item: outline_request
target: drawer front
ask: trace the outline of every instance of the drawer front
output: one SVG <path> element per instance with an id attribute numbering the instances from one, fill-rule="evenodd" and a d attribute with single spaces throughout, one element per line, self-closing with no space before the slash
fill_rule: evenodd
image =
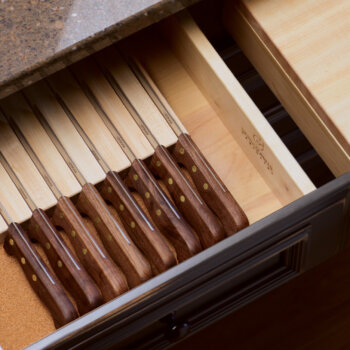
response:
<path id="1" fill-rule="evenodd" d="M 164 348 L 221 318 L 333 255 L 344 247 L 349 228 L 350 173 L 335 180 L 316 191 L 296 201 L 264 219 L 149 282 L 129 292 L 129 297 L 123 296 L 75 322 L 69 327 L 64 328 L 33 346 L 61 349 L 74 348 L 88 349 L 101 348 Z M 117 307 L 120 311 L 113 315 L 109 312 Z M 151 292 L 143 293 L 150 288 Z M 100 315 L 105 316 L 98 321 Z"/>

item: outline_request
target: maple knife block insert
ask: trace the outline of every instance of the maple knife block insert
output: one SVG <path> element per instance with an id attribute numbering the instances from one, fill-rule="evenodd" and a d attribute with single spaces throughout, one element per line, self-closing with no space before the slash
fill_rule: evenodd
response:
<path id="1" fill-rule="evenodd" d="M 136 34 L 124 41 L 120 47 L 127 50 L 137 49 L 135 53 L 179 117 L 183 125 L 239 204 L 252 224 L 315 189 L 311 182 L 218 55 L 188 14 L 182 14 Z M 0 344 L 4 349 L 24 347 L 55 331 L 51 316 L 31 289 L 17 261 L 7 255 L 1 245 L 0 253 Z M 30 213 L 11 184 L 5 172 L 0 169 L 0 199 L 16 221 L 26 223 Z M 102 126 L 101 133 L 93 140 L 111 167 L 123 175 L 129 168 L 128 160 L 115 150 L 120 148 Z M 55 207 L 55 200 L 44 182 L 32 166 L 28 166 L 27 178 L 23 180 L 33 195 L 37 205 L 51 214 Z M 60 156 L 55 151 L 46 166 L 51 172 L 55 164 L 61 164 L 60 172 L 52 175 L 64 194 L 74 199 L 79 192 L 79 186 L 67 167 L 57 161 Z M 144 105 L 144 116 L 158 141 L 170 150 L 178 139 L 164 120 L 152 121 L 153 110 Z M 134 125 L 124 125 L 125 140 L 135 148 L 139 157 L 146 160 L 153 154 L 153 150 Z M 99 187 L 104 177 L 96 162 L 86 149 L 80 154 L 81 141 L 74 143 L 76 159 L 90 160 L 91 166 L 80 168 L 88 180 Z M 0 141 L 0 148 L 7 147 L 9 157 L 14 160 L 23 157 L 23 164 L 28 164 L 28 156 L 23 152 L 17 152 L 17 148 L 10 141 Z M 6 233 L 6 224 L 0 219 L 0 232 Z M 84 124 L 88 129 L 90 120 L 96 116 L 87 115 Z M 85 112 L 85 105 L 76 105 L 76 111 Z M 103 146 L 96 143 L 99 138 L 104 140 Z M 32 138 L 38 137 L 33 126 Z M 53 148 L 49 147 L 42 152 L 50 152 Z M 92 228 L 91 222 L 86 218 L 87 225 Z M 6 130 L 1 122 L 0 130 Z M 29 123 L 26 128 L 32 129 Z M 55 118 L 54 112 L 50 118 Z M 71 98 L 74 102 L 74 93 Z"/>

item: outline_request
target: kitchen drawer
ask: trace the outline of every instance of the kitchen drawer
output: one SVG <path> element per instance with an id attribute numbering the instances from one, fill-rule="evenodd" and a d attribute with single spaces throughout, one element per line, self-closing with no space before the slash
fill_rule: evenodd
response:
<path id="1" fill-rule="evenodd" d="M 1 266 L 5 267 L 1 277 L 1 315 L 9 315 L 8 324 L 0 324 L 0 332 L 7 326 L 8 339 L 26 337 L 21 344 L 34 341 L 24 332 L 18 332 L 18 323 L 24 314 L 33 320 L 38 335 L 43 327 L 50 334 L 28 348 L 72 348 L 163 348 L 204 327 L 335 254 L 344 248 L 348 234 L 350 173 L 342 176 L 317 190 L 304 172 L 188 13 L 184 12 L 130 37 L 119 44 L 125 52 L 133 52 L 143 64 L 203 153 L 242 207 L 249 219 L 250 226 L 157 276 L 56 331 L 44 309 L 31 317 L 31 309 L 19 309 L 20 299 L 31 292 L 19 268 L 1 251 Z M 163 133 L 164 127 L 157 125 L 149 125 L 153 131 L 169 149 L 177 140 L 172 133 Z M 108 48 L 104 56 L 113 63 L 113 49 Z M 0 344 L 6 349 L 9 343 L 0 339 Z M 21 292 L 14 297 L 11 292 L 19 288 Z M 151 155 L 145 148 L 143 159 Z M 141 105 L 145 114 L 153 113 Z M 70 195 L 74 196 L 77 191 L 73 188 Z M 124 74 L 123 69 L 116 74 Z"/>
<path id="2" fill-rule="evenodd" d="M 282 7 L 277 1 L 225 1 L 223 12 L 224 23 L 227 29 L 263 78 L 336 177 L 350 171 L 350 156 L 349 137 L 350 123 L 348 119 L 348 102 L 349 80 L 348 74 L 349 56 L 349 42 L 347 34 L 349 27 L 349 6 L 347 1 L 334 2 L 328 1 L 321 4 L 317 1 L 298 1 L 291 3 L 285 2 Z"/>

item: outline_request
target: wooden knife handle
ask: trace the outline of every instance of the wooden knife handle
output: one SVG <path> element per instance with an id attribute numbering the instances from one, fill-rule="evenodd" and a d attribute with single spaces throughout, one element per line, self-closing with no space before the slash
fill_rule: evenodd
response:
<path id="1" fill-rule="evenodd" d="M 201 247 L 199 239 L 192 231 L 188 224 L 160 187 L 154 177 L 141 160 L 135 160 L 132 164 L 127 180 L 128 184 L 137 190 L 137 192 L 141 195 L 150 214 L 153 220 L 158 226 L 161 231 L 169 240 L 173 244 L 180 262 L 192 256 L 200 251 Z"/>
<path id="2" fill-rule="evenodd" d="M 187 220 L 195 229 L 201 241 L 203 247 L 207 248 L 226 237 L 223 227 L 217 217 L 208 207 L 201 197 L 194 190 L 189 182 L 185 177 L 181 171 L 178 164 L 174 160 L 167 149 L 161 145 L 156 148 L 154 156 L 152 158 L 150 169 L 162 179 L 178 208 Z"/>
<path id="3" fill-rule="evenodd" d="M 215 213 L 219 218 L 227 234 L 231 235 L 249 225 L 247 217 L 239 205 L 202 154 L 198 147 L 197 147 L 188 134 L 181 134 L 175 147 L 173 154 L 175 159 L 180 163 L 184 165 L 190 174 L 200 194 L 207 204 Z"/>
<path id="4" fill-rule="evenodd" d="M 133 241 L 143 253 L 150 263 L 154 274 L 158 274 L 166 270 L 176 264 L 176 257 L 165 240 L 160 234 L 158 230 L 139 206 L 127 187 L 117 173 L 113 172 L 109 172 L 104 183 L 101 193 L 106 200 L 111 202 L 116 209 L 126 229 Z"/>
<path id="5" fill-rule="evenodd" d="M 61 284 L 53 274 L 52 275 L 47 266 L 37 252 L 34 246 L 30 241 L 27 235 L 19 224 L 13 223 L 9 225 L 7 238 L 5 239 L 4 246 L 7 253 L 16 257 L 23 270 L 28 281 L 39 298 L 46 306 L 49 310 L 53 318 L 56 328 L 58 328 L 70 322 L 78 317 L 78 313 L 65 292 Z"/>
<path id="6" fill-rule="evenodd" d="M 58 201 L 52 220 L 55 225 L 64 229 L 71 242 L 80 261 L 99 287 L 105 302 L 111 300 L 128 290 L 127 280 L 121 270 L 113 262 L 105 250 L 95 239 L 86 226 L 80 214 L 72 202 L 68 197 L 61 197 Z"/>
<path id="7" fill-rule="evenodd" d="M 100 194 L 92 184 L 86 184 L 83 187 L 77 203 L 79 209 L 92 220 L 96 228 L 105 247 L 114 261 L 121 267 L 126 277 L 130 287 L 134 287 L 151 278 L 152 274 L 151 268 L 148 262 L 136 246 L 128 235 L 112 215 Z"/>
<path id="8" fill-rule="evenodd" d="M 51 265 L 61 282 L 72 296 L 75 300 L 80 314 L 84 314 L 102 304 L 102 296 L 95 283 L 80 264 L 62 239 L 44 211 L 36 208 L 30 221 L 29 230 L 29 234 L 30 238 L 37 240 L 43 248 L 48 258 Z"/>

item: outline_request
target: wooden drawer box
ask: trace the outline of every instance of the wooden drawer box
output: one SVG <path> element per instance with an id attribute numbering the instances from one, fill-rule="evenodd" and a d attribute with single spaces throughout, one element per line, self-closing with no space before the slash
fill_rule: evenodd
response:
<path id="1" fill-rule="evenodd" d="M 19 267 L 1 249 L 0 301 L 2 318 L 0 324 L 0 344 L 4 349 L 14 343 L 26 346 L 34 341 L 38 342 L 28 348 L 54 348 L 58 349 L 77 348 L 114 348 L 119 347 L 162 348 L 209 324 L 339 252 L 344 246 L 348 234 L 350 174 L 343 176 L 317 190 L 190 16 L 186 12 L 170 18 L 125 40 L 121 45 L 125 49 L 134 50 L 197 144 L 247 214 L 251 225 L 245 229 L 135 288 L 56 331 L 49 316 L 35 298 Z M 161 144 L 171 147 L 177 140 L 165 124 L 149 124 Z M 129 165 L 111 154 L 116 170 L 122 171 Z M 17 330 L 26 327 L 30 319 L 35 323 L 32 336 Z M 66 194 L 73 197 L 78 190 L 67 181 Z M 5 197 L 10 211 L 14 212 L 8 193 L 4 188 L 0 193 Z M 93 183 L 102 181 L 101 174 L 89 174 Z M 42 206 L 48 209 L 56 204 L 44 198 Z M 146 147 L 139 150 L 146 159 L 152 152 Z M 42 330 L 51 334 L 40 340 Z M 1 221 L 1 231 L 6 231 L 6 224 Z M 22 298 L 29 303 L 20 307 Z M 18 220 L 27 220 L 25 212 Z M 143 106 L 145 115 L 152 112 Z M 133 135 L 130 130 L 129 137 L 131 143 Z"/>

